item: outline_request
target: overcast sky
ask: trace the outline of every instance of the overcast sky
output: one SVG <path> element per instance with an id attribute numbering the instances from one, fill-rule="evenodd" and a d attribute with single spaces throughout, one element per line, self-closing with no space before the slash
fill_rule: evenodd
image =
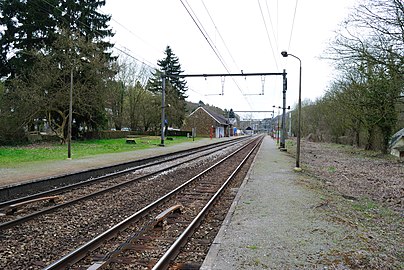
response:
<path id="1" fill-rule="evenodd" d="M 112 41 L 121 49 L 150 65 L 157 66 L 157 60 L 164 58 L 164 50 L 168 44 L 179 58 L 184 74 L 215 73 L 235 73 L 280 72 L 286 69 L 288 79 L 287 106 L 294 106 L 298 99 L 298 79 L 299 61 L 291 57 L 283 58 L 280 54 L 284 49 L 302 59 L 302 99 L 315 99 L 323 94 L 333 76 L 333 71 L 329 62 L 319 59 L 338 26 L 346 17 L 350 9 L 357 1 L 351 0 L 187 0 L 107 0 L 103 12 L 112 15 L 111 26 L 116 34 Z M 221 78 L 188 78 L 188 100 L 194 102 L 202 101 L 224 109 L 232 108 L 236 111 L 259 110 L 266 111 L 282 105 L 282 76 L 255 77 Z M 270 113 L 249 114 L 239 113 L 242 117 L 263 118 L 270 117 Z M 206 37 L 202 34 L 187 11 L 192 13 Z M 215 52 L 206 40 L 210 40 Z M 263 91 L 265 95 L 257 95 Z M 222 62 L 216 54 L 220 55 Z"/>

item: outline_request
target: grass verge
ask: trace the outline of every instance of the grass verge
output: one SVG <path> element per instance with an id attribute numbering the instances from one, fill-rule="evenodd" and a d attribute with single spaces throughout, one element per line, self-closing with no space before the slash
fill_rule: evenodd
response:
<path id="1" fill-rule="evenodd" d="M 58 160 L 62 160 L 67 158 L 67 145 L 62 145 L 56 142 L 42 143 L 16 147 L 7 147 L 9 146 L 0 147 L 0 168 L 18 167 L 30 162 L 36 162 Z M 132 144 L 126 143 L 126 138 L 114 139 L 89 140 L 85 141 L 73 141 L 71 146 L 72 156 L 74 159 L 78 159 L 94 155 L 113 153 L 132 151 L 156 147 L 160 144 L 160 137 L 156 136 L 149 136 L 136 138 L 136 144 Z M 172 137 L 174 140 L 165 140 L 165 145 L 169 146 L 175 144 L 191 141 L 191 139 L 184 137 Z"/>

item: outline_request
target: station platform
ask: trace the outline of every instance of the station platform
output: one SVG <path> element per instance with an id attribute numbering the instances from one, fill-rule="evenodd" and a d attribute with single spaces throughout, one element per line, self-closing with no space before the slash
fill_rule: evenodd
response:
<path id="1" fill-rule="evenodd" d="M 308 176 L 293 171 L 295 159 L 278 149 L 274 140 L 267 136 L 264 140 L 249 172 L 238 192 L 230 210 L 200 270 L 275 269 L 330 269 L 325 265 L 330 265 L 330 261 L 327 261 L 335 243 L 347 236 L 347 228 L 327 220 L 319 206 L 324 203 L 321 194 L 305 185 Z"/>

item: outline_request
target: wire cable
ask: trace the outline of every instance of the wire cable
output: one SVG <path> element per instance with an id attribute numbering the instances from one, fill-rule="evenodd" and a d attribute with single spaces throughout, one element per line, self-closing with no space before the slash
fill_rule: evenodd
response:
<path id="1" fill-rule="evenodd" d="M 276 67 L 276 69 L 280 69 L 278 68 L 277 57 L 275 55 L 274 51 L 270 37 L 269 33 L 264 16 L 260 2 L 260 0 L 257 0 L 258 2 L 259 7 L 260 11 L 262 17 L 266 32 L 268 40 L 270 44 L 271 49 L 275 63 Z"/>
<path id="2" fill-rule="evenodd" d="M 193 16 L 189 10 L 184 3 L 183 0 L 180 0 L 180 1 L 193 21 L 205 39 L 206 40 L 213 51 L 223 66 L 225 67 L 226 71 L 230 73 L 227 67 L 222 58 L 215 49 L 211 42 L 210 41 L 207 36 L 198 24 Z"/>
<path id="3" fill-rule="evenodd" d="M 159 52 L 161 51 L 156 48 L 150 43 L 135 33 L 130 29 L 115 19 L 111 16 L 111 21 L 113 21 L 125 30 L 136 38 L 138 39 L 157 52 L 158 52 L 161 53 Z M 97 11 L 100 13 L 104 15 L 109 15 L 101 11 Z"/>
<path id="4" fill-rule="evenodd" d="M 279 49 L 278 44 L 278 40 L 277 35 L 275 35 L 274 27 L 272 22 L 271 15 L 270 11 L 269 10 L 268 1 L 267 0 L 265 1 L 267 10 L 270 23 L 272 32 L 275 40 L 276 46 L 276 50 L 278 53 Z"/>
<path id="5" fill-rule="evenodd" d="M 153 67 L 153 64 L 149 64 L 144 61 L 142 61 L 136 57 L 135 57 L 132 55 L 117 47 L 115 46 L 117 45 L 125 48 L 125 47 L 117 43 L 114 44 L 116 45 L 111 48 L 117 50 L 131 58 L 149 67 L 150 69 L 155 70 L 156 70 L 156 67 Z M 41 0 L 50 6 L 57 9 L 63 13 L 63 10 L 56 6 L 50 3 L 46 0 Z M 91 29 L 91 27 L 83 22 L 79 21 L 78 21 L 80 24 Z M 102 35 L 102 33 L 96 29 L 93 29 L 93 31 L 101 35 Z M 67 23 L 69 23 L 65 18 L 60 15 L 59 17 Z M 55 15 L 54 14 L 50 14 L 49 12 L 45 10 L 44 11 L 51 15 Z M 43 7 L 37 6 L 41 8 Z M 148 61 L 147 61 L 147 62 L 151 63 Z"/>
<path id="6" fill-rule="evenodd" d="M 238 71 L 240 69 L 237 64 L 228 47 L 221 34 L 212 17 L 210 13 L 203 0 L 201 0 L 202 3 L 210 19 L 223 43 L 226 49 L 234 64 Z"/>
<path id="7" fill-rule="evenodd" d="M 295 20 L 297 9 L 298 4 L 298 0 L 296 0 L 295 4 L 294 15 L 293 17 L 291 30 L 289 42 L 288 46 L 288 50 L 289 52 L 290 48 L 293 32 Z"/>
<path id="8" fill-rule="evenodd" d="M 202 30 L 201 26 L 199 26 L 196 20 L 192 15 L 190 11 L 184 3 L 183 0 L 180 0 L 181 4 L 183 5 L 186 10 L 188 14 L 191 18 L 205 39 L 208 43 L 211 49 L 212 49 L 227 72 L 230 74 L 230 72 L 227 66 L 224 62 L 222 58 L 218 52 L 216 51 L 214 47 L 209 40 L 207 36 Z M 242 94 L 244 97 L 244 94 L 242 90 L 234 78 L 232 76 L 232 79 L 236 85 L 239 90 Z M 248 104 L 251 109 L 252 107 L 250 103 L 246 97 L 245 99 Z M 189 7 L 189 3 L 187 1 L 187 3 Z"/>

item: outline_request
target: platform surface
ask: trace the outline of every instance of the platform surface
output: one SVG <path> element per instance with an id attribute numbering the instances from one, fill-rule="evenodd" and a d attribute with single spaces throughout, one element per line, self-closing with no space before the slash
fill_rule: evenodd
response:
<path id="1" fill-rule="evenodd" d="M 321 194 L 305 185 L 308 176 L 294 171 L 295 160 L 289 154 L 278 149 L 274 140 L 267 136 L 264 140 L 249 172 L 238 192 L 231 208 L 201 268 L 203 270 L 212 269 L 216 270 L 259 269 L 329 269 L 321 262 L 326 262 L 329 257 L 324 255 L 332 251 L 334 243 L 344 238 L 347 233 L 347 228 L 329 221 L 319 207 L 323 202 Z"/>

